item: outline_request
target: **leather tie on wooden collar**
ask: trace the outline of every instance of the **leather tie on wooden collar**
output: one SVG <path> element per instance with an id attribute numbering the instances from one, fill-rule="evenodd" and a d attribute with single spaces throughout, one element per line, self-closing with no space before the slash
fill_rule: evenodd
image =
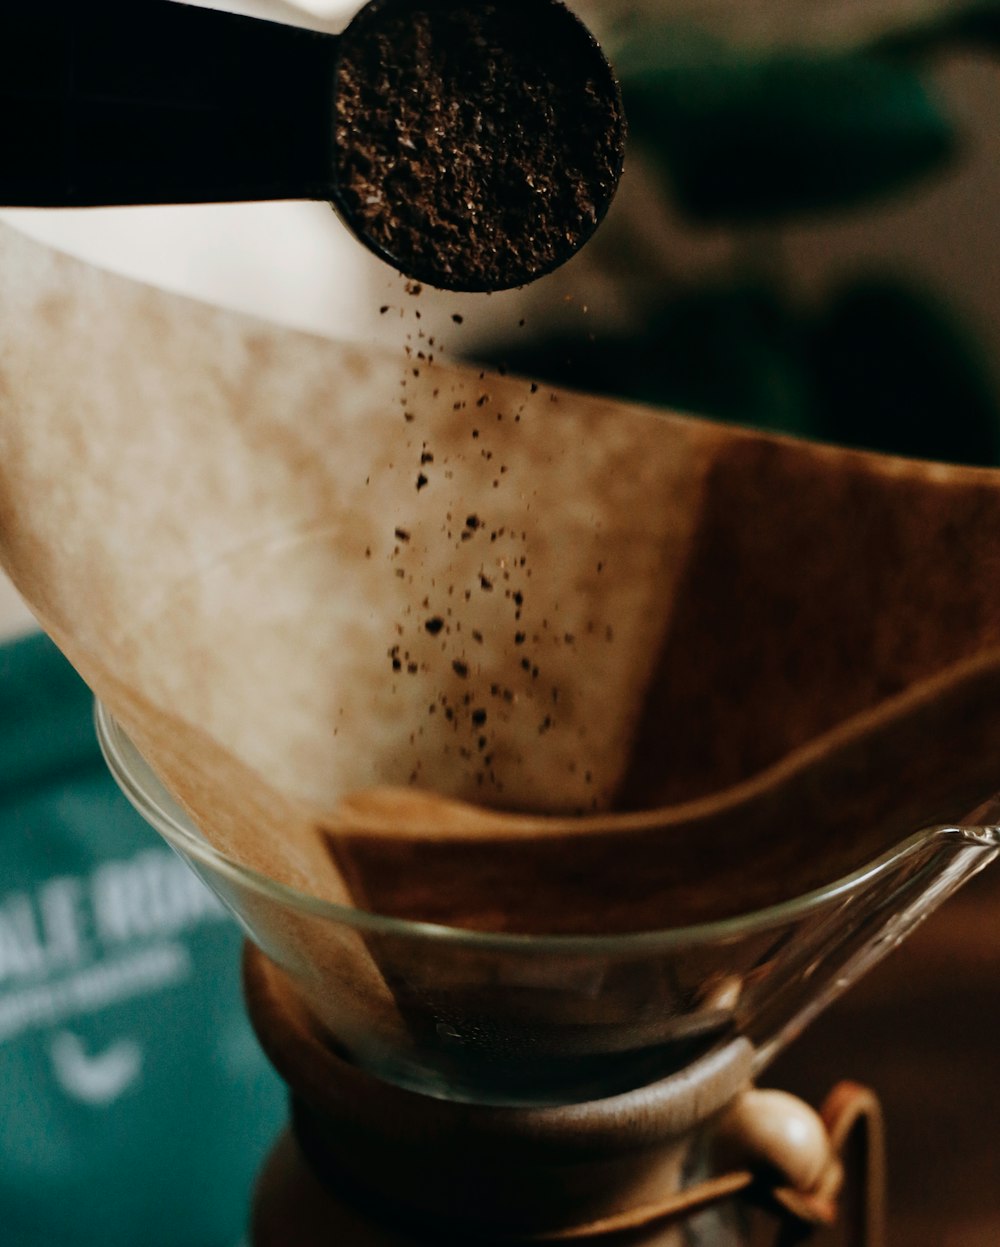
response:
<path id="1" fill-rule="evenodd" d="M 838 1203 L 848 1174 L 857 1174 L 856 1224 L 850 1227 L 852 1247 L 885 1247 L 885 1158 L 883 1119 L 877 1096 L 868 1088 L 845 1080 L 833 1088 L 818 1114 L 801 1100 L 784 1092 L 749 1088 L 738 1097 L 722 1119 L 717 1138 L 722 1152 L 740 1160 L 738 1166 L 675 1194 L 660 1203 L 639 1207 L 596 1222 L 536 1235 L 495 1239 L 496 1243 L 532 1245 L 585 1242 L 682 1219 L 741 1194 L 776 1213 L 783 1223 L 777 1247 L 800 1243 L 810 1230 L 831 1227 L 838 1221 Z"/>

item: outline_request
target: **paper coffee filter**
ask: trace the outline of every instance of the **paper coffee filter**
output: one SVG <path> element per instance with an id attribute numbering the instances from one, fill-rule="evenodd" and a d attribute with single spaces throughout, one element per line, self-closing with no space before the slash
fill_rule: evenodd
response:
<path id="1" fill-rule="evenodd" d="M 236 856 L 296 884 L 313 871 L 314 836 L 305 849 L 289 832 L 286 806 L 328 810 L 355 788 L 414 782 L 451 795 L 522 808 L 573 811 L 609 805 L 665 621 L 656 604 L 682 561 L 708 439 L 696 426 L 679 425 L 652 456 L 643 433 L 658 422 L 649 412 L 623 423 L 614 404 L 550 394 L 521 380 L 505 379 L 323 341 L 206 307 L 91 268 L 4 230 L 0 236 L 5 334 L 2 346 L 2 553 L 19 590 L 211 836 Z M 637 495 L 660 500 L 652 515 L 635 509 Z"/>
<path id="2" fill-rule="evenodd" d="M 401 309 L 414 325 L 407 354 L 345 346 L 224 312 L 96 270 L 2 229 L 0 233 L 0 558 L 29 604 L 205 834 L 221 851 L 283 883 L 385 913 L 516 932 L 637 930 L 737 912 L 826 882 L 929 821 L 958 819 L 997 787 L 993 693 L 1000 678 L 999 497 L 995 476 L 787 442 L 434 362 L 411 301 Z M 357 974 L 379 977 L 359 941 Z"/>

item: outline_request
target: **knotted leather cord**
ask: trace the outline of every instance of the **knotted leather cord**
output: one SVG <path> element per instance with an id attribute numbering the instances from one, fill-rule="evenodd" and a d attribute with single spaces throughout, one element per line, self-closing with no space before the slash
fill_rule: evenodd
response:
<path id="1" fill-rule="evenodd" d="M 835 1085 L 819 1111 L 831 1144 L 831 1159 L 811 1191 L 803 1191 L 787 1186 L 767 1186 L 753 1169 L 738 1169 L 706 1180 L 653 1205 L 648 1205 L 587 1224 L 542 1234 L 492 1239 L 498 1244 L 534 1245 L 582 1242 L 677 1221 L 742 1193 L 777 1213 L 783 1221 L 776 1247 L 789 1247 L 804 1242 L 815 1229 L 834 1226 L 838 1217 L 838 1201 L 844 1182 L 848 1147 L 858 1147 L 860 1158 L 857 1226 L 853 1226 L 851 1247 L 885 1247 L 885 1158 L 883 1121 L 878 1099 L 870 1089 L 848 1081 Z"/>
<path id="2" fill-rule="evenodd" d="M 826 1099 L 820 1113 L 838 1162 L 825 1172 L 814 1192 L 805 1195 L 788 1189 L 774 1191 L 774 1198 L 797 1220 L 818 1225 L 832 1225 L 837 1219 L 837 1201 L 845 1180 L 845 1169 L 856 1168 L 856 1196 L 849 1241 L 859 1247 L 886 1247 L 886 1161 L 883 1118 L 878 1098 L 871 1089 L 850 1081 L 843 1081 L 835 1086 Z M 780 1239 L 776 1247 L 786 1247 L 786 1240 Z M 787 1247 L 799 1240 L 787 1237 Z"/>

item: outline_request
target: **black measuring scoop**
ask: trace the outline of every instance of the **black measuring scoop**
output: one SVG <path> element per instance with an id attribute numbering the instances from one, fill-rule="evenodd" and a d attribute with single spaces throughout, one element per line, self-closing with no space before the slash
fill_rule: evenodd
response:
<path id="1" fill-rule="evenodd" d="M 406 276 L 453 290 L 497 290 L 523 284 L 561 265 L 587 241 L 607 210 L 621 174 L 625 127 L 617 81 L 586 26 L 555 0 L 371 0 L 337 36 L 163 0 L 5 0 L 0 12 L 0 205 L 53 207 L 294 199 L 329 200 L 359 240 Z"/>

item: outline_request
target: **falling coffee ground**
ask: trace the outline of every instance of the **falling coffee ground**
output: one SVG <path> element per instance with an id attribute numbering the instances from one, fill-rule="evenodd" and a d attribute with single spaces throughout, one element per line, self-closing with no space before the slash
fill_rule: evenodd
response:
<path id="1" fill-rule="evenodd" d="M 337 72 L 336 97 L 337 179 L 344 208 L 386 258 L 408 275 L 445 288 L 495 291 L 528 282 L 563 263 L 590 237 L 607 208 L 621 172 L 624 131 L 620 97 L 610 69 L 589 33 L 562 5 L 545 0 L 506 0 L 501 4 L 444 0 L 375 1 L 344 33 Z"/>

